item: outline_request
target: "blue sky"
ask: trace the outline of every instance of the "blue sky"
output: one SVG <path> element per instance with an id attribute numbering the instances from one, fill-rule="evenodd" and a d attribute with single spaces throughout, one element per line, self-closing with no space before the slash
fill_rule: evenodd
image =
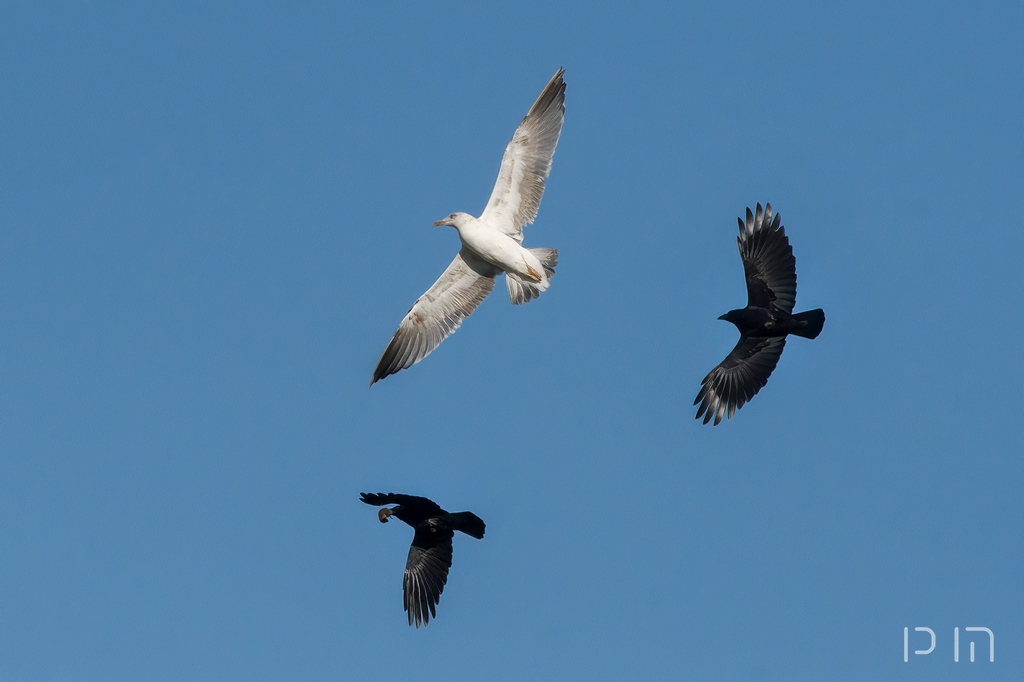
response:
<path id="1" fill-rule="evenodd" d="M 277 680 L 374 679 L 1017 680 L 1024 669 L 1023 318 L 1020 307 L 1024 165 L 1024 6 L 1014 2 L 596 4 L 585 9 L 572 3 L 317 4 L 253 3 L 77 4 L 6 2 L 0 14 L 0 680 Z M 481 211 L 514 128 L 557 67 L 566 67 L 566 123 L 538 221 L 526 231 L 527 245 L 559 247 L 560 267 L 547 294 L 515 309 L 499 290 L 426 361 L 367 390 L 374 365 L 402 316 L 458 250 L 456 232 L 429 225 L 452 211 Z M 798 262 L 798 310 L 823 306 L 829 319 L 818 340 L 792 339 L 767 387 L 731 421 L 715 428 L 694 422 L 691 404 L 702 378 L 735 344 L 735 328 L 714 318 L 746 301 L 734 219 L 765 200 L 781 213 Z M 401 576 L 412 529 L 378 523 L 360 490 L 426 494 L 450 510 L 472 509 L 489 524 L 485 540 L 456 537 L 454 566 L 434 623 L 411 630 L 401 609 Z M 952 662 L 953 627 L 986 626 L 996 632 L 996 662 Z M 926 647 L 917 625 L 936 630 L 936 652 L 902 662 L 904 626 Z"/>

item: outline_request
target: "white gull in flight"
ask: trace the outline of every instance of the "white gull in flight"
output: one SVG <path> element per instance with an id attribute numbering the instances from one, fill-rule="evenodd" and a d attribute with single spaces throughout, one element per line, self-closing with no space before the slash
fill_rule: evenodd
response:
<path id="1" fill-rule="evenodd" d="M 504 271 L 510 302 L 519 304 L 530 301 L 548 288 L 557 262 L 557 250 L 552 248 L 523 248 L 522 228 L 536 217 L 562 127 L 564 115 L 564 70 L 560 68 L 548 83 L 515 132 L 504 153 L 496 184 L 481 216 L 476 218 L 466 213 L 456 212 L 433 224 L 456 227 L 463 247 L 441 276 L 414 304 L 402 321 L 376 366 L 371 383 L 410 367 L 427 356 L 471 314 L 493 289 L 495 277 Z"/>

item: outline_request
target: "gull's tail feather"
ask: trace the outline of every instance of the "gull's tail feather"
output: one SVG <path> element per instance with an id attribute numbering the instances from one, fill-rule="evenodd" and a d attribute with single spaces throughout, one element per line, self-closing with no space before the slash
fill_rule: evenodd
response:
<path id="1" fill-rule="evenodd" d="M 558 250 L 553 248 L 532 248 L 527 250 L 536 257 L 543 267 L 545 277 L 538 283 L 525 281 L 513 274 L 506 272 L 506 280 L 509 298 L 512 304 L 517 305 L 528 302 L 533 299 L 539 297 L 540 293 L 548 288 L 550 284 L 550 278 L 554 275 L 557 264 Z"/>

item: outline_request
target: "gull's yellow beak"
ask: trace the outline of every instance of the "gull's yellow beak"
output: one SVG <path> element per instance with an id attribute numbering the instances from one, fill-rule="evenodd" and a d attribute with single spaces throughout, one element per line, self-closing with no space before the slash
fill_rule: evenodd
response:
<path id="1" fill-rule="evenodd" d="M 445 224 L 445 220 L 440 220 L 433 223 L 433 225 L 434 227 L 441 226 Z"/>

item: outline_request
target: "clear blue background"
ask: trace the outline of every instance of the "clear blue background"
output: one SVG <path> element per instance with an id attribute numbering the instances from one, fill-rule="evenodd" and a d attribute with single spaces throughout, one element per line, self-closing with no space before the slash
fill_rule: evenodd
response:
<path id="1" fill-rule="evenodd" d="M 1024 4 L 1007 2 L 602 4 L 174 3 L 5 3 L 0 11 L 0 680 L 28 680 L 1019 680 L 1024 672 L 1024 350 L 1020 292 L 1024 251 Z M 501 288 L 426 361 L 367 390 L 374 365 L 406 309 L 439 275 L 459 246 L 455 232 L 429 223 L 455 210 L 481 211 L 514 128 L 557 67 L 567 67 L 567 118 L 544 203 L 526 245 L 559 247 L 561 267 L 542 299 L 514 309 Z M 713 429 L 692 419 L 699 381 L 735 344 L 735 328 L 714 318 L 746 302 L 734 220 L 748 206 L 768 200 L 781 213 L 798 259 L 798 309 L 824 307 L 829 320 L 817 341 L 792 339 L 767 387 L 730 422 Z M 430 496 L 450 510 L 474 509 L 489 525 L 484 541 L 456 537 L 454 566 L 435 623 L 411 630 L 401 609 L 401 575 L 412 530 L 397 522 L 383 527 L 357 493 L 389 490 Z M 984 625 L 996 631 L 996 663 L 969 662 L 952 663 L 952 628 Z M 903 627 L 936 629 L 937 651 L 903 663 Z"/>

